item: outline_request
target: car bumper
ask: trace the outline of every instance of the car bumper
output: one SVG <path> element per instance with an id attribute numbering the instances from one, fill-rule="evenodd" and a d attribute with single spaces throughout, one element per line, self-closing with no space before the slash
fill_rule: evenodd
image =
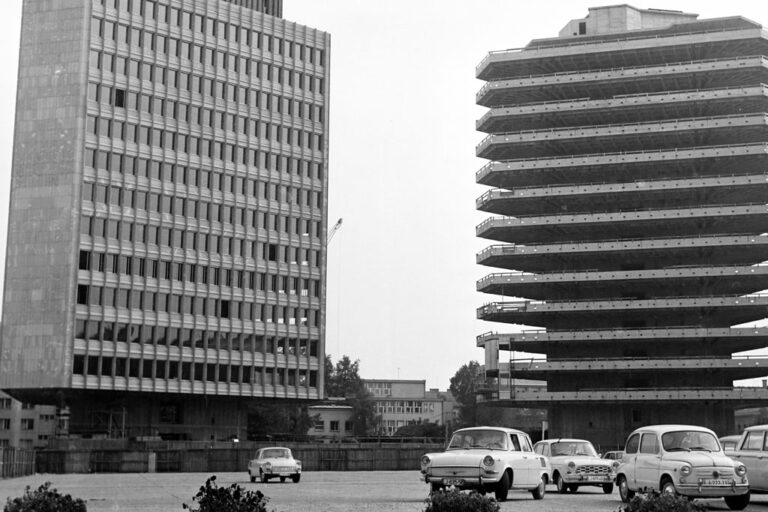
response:
<path id="1" fill-rule="evenodd" d="M 427 474 L 427 475 L 422 474 L 422 480 L 430 484 L 436 484 L 446 486 L 454 486 L 460 488 L 479 488 L 486 485 L 498 483 L 502 475 L 471 476 L 473 477 L 462 476 L 436 476 Z"/>
<path id="2" fill-rule="evenodd" d="M 679 494 L 692 497 L 719 497 L 734 496 L 746 494 L 749 490 L 748 484 L 736 484 L 729 486 L 700 486 L 696 484 L 683 484 L 677 483 L 674 487 Z"/>
<path id="3" fill-rule="evenodd" d="M 568 484 L 591 485 L 600 485 L 614 482 L 615 478 L 615 474 L 597 475 L 593 475 L 561 474 L 564 482 Z"/>

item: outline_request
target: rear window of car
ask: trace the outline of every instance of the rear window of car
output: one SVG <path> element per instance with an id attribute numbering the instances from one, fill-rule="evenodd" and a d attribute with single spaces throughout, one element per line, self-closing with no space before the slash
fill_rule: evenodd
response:
<path id="1" fill-rule="evenodd" d="M 262 451 L 262 458 L 289 458 L 288 451 L 283 449 L 267 449 Z"/>

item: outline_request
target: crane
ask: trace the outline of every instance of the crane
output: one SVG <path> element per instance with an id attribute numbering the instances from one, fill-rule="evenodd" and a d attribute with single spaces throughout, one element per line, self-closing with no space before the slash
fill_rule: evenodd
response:
<path id="1" fill-rule="evenodd" d="M 343 220 L 344 219 L 340 218 L 338 220 L 332 227 L 329 231 L 327 236 L 326 245 L 329 243 L 342 224 Z"/>

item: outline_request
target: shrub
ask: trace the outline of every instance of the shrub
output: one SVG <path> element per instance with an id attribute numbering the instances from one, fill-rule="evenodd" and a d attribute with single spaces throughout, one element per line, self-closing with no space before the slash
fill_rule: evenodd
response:
<path id="1" fill-rule="evenodd" d="M 86 504 L 82 499 L 60 494 L 55 488 L 51 488 L 51 482 L 46 482 L 37 489 L 32 491 L 30 486 L 26 486 L 24 496 L 12 499 L 8 498 L 3 512 L 86 512 Z"/>
<path id="2" fill-rule="evenodd" d="M 660 494 L 656 492 L 652 492 L 647 494 L 638 494 L 623 508 L 619 508 L 623 512 L 699 512 L 707 510 L 707 507 L 699 503 L 692 502 L 685 496 L 669 494 Z"/>
<path id="3" fill-rule="evenodd" d="M 200 487 L 199 491 L 193 498 L 199 505 L 197 509 L 193 509 L 185 503 L 182 508 L 200 512 L 267 512 L 266 505 L 269 499 L 259 491 L 248 491 L 235 483 L 228 487 L 219 487 L 215 481 L 217 476 L 213 475 L 205 481 L 205 485 Z"/>
<path id="4" fill-rule="evenodd" d="M 441 490 L 430 494 L 426 501 L 427 507 L 424 512 L 497 512 L 501 509 L 495 499 L 491 497 L 487 497 L 476 492 L 463 493 L 456 490 L 448 491 Z"/>

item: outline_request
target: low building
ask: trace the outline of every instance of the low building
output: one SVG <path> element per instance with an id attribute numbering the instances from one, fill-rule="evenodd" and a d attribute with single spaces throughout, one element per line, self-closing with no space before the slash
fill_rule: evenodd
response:
<path id="1" fill-rule="evenodd" d="M 381 434 L 392 435 L 401 427 L 412 423 L 427 422 L 443 425 L 451 425 L 455 419 L 455 400 L 449 391 L 442 392 L 435 388 L 426 390 L 426 380 L 399 380 L 363 379 L 364 384 L 375 402 L 375 412 L 380 419 L 377 433 Z"/>
<path id="2" fill-rule="evenodd" d="M 328 403 L 309 406 L 308 411 L 309 415 L 314 418 L 314 426 L 308 433 L 309 436 L 317 440 L 341 441 L 344 437 L 349 437 L 353 435 L 353 406 L 345 405 L 342 402 L 337 404 L 333 403 Z"/>
<path id="3" fill-rule="evenodd" d="M 55 406 L 35 405 L 21 402 L 0 391 L 0 448 L 34 448 L 45 447 L 51 437 L 55 434 L 56 426 Z"/>

